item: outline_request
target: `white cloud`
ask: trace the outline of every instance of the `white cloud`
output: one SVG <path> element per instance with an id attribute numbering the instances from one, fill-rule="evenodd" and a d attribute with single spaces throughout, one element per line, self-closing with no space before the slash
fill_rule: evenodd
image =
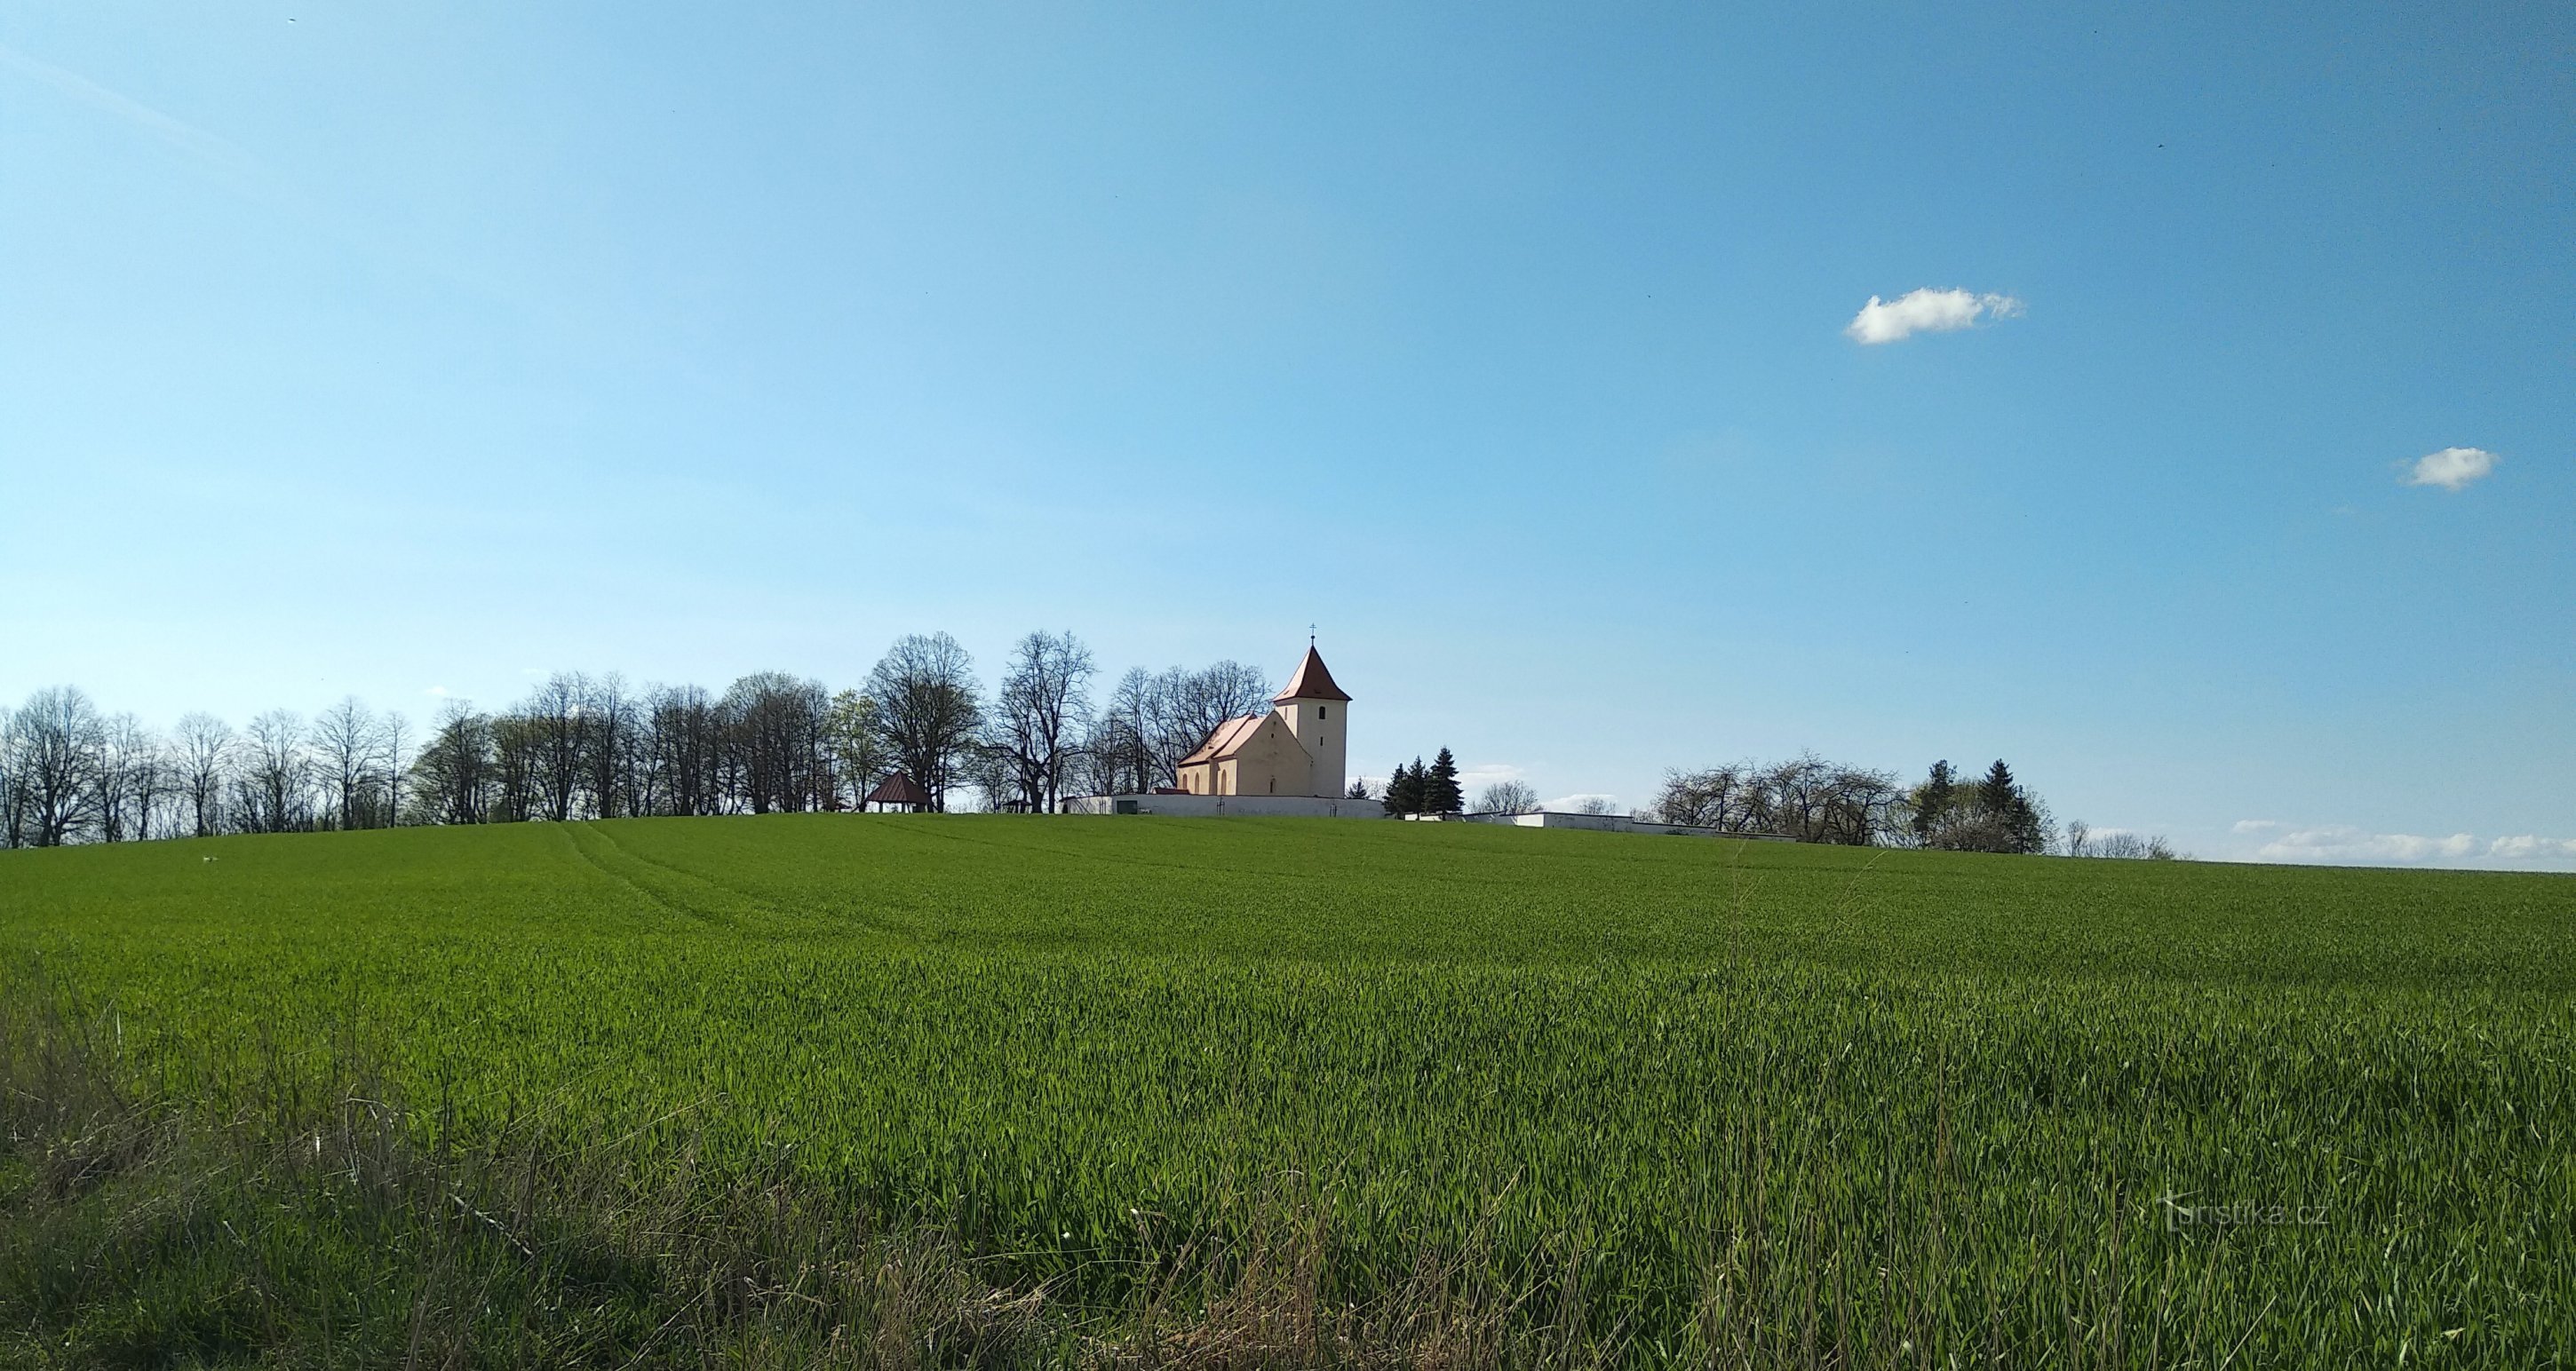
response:
<path id="1" fill-rule="evenodd" d="M 2451 447 L 2423 456 L 2413 463 L 2406 483 L 2415 486 L 2436 486 L 2455 492 L 2491 473 L 2499 459 L 2493 453 L 2475 447 Z"/>
<path id="2" fill-rule="evenodd" d="M 1961 289 L 1934 290 L 1917 289 L 1889 302 L 1873 295 L 1848 324 L 1844 333 L 1855 341 L 1869 346 L 1900 341 L 1915 333 L 1955 331 L 1971 327 L 1981 317 L 1996 319 L 2015 317 L 2025 312 L 2023 302 L 2012 296 L 1990 293 L 1980 294 Z"/>
<path id="3" fill-rule="evenodd" d="M 2565 862 L 2576 859 L 2576 840 L 2523 835 L 2486 839 L 2467 833 L 2438 836 L 2372 832 L 2348 825 L 2325 825 L 2301 828 L 2266 820 L 2245 820 L 2233 826 L 2238 833 L 2277 833 L 2254 853 L 2258 860 L 2335 863 L 2518 862 Z"/>
<path id="4" fill-rule="evenodd" d="M 2371 833 L 2346 825 L 2332 825 L 2289 831 L 2265 844 L 2257 853 L 2267 860 L 2325 862 L 2415 862 L 2438 858 L 2462 858 L 2483 854 L 2484 844 L 2465 832 L 2444 837 Z"/>
<path id="5" fill-rule="evenodd" d="M 1459 784 L 1471 797 L 1482 787 L 1505 781 L 1525 779 L 1525 773 L 1522 768 L 1506 763 L 1485 763 L 1462 769 L 1458 777 Z"/>
<path id="6" fill-rule="evenodd" d="M 2489 855 L 2505 860 L 2576 859 L 2576 839 L 2552 839 L 2526 835 L 2496 838 L 2490 846 Z"/>
<path id="7" fill-rule="evenodd" d="M 424 689 L 423 694 L 435 698 L 443 699 L 451 698 L 452 692 L 443 685 L 433 685 Z"/>
<path id="8" fill-rule="evenodd" d="M 1604 793 L 1581 792 L 1543 801 L 1542 808 L 1552 811 L 1569 812 L 1579 812 L 1587 801 L 1598 801 L 1615 807 L 1616 796 Z M 1623 808 L 1616 812 L 1625 813 Z"/>

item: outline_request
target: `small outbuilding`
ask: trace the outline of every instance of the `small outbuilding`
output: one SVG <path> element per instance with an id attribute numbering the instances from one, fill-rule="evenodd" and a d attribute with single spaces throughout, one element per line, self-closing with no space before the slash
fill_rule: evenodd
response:
<path id="1" fill-rule="evenodd" d="M 894 772 L 867 793 L 862 802 L 862 809 L 880 812 L 921 812 L 930 808 L 930 795 L 904 772 Z"/>

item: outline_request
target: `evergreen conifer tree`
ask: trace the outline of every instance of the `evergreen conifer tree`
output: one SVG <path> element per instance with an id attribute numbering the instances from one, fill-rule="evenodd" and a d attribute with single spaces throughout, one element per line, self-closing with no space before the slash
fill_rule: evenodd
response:
<path id="1" fill-rule="evenodd" d="M 1979 782 L 1977 798 L 1979 806 L 1989 818 L 2001 820 L 2011 815 L 2018 792 L 2015 779 L 2003 760 L 1997 759 L 1983 779 Z"/>
<path id="2" fill-rule="evenodd" d="M 2005 825 L 2011 850 L 2019 853 L 2036 854 L 2045 851 L 2048 844 L 2048 827 L 2038 806 L 2025 794 L 2017 791 Z"/>
<path id="3" fill-rule="evenodd" d="M 1383 802 L 1388 815 L 1397 816 L 1423 812 L 1423 793 L 1427 780 L 1427 772 L 1418 756 L 1410 764 L 1400 764 L 1390 778 Z"/>
<path id="4" fill-rule="evenodd" d="M 1450 813 L 1463 811 L 1465 804 L 1463 793 L 1457 779 L 1458 769 L 1451 751 L 1444 746 L 1438 752 L 1424 781 L 1422 800 L 1422 813 Z"/>
<path id="5" fill-rule="evenodd" d="M 1916 838 L 1928 845 L 1945 823 L 1957 801 L 1957 784 L 1955 770 L 1945 758 L 1935 762 L 1925 783 L 1918 789 L 1911 824 Z"/>
<path id="6" fill-rule="evenodd" d="M 2048 840 L 2048 823 L 2037 802 L 2019 785 L 2005 763 L 1999 758 L 1975 787 L 1980 826 L 1987 833 L 1982 849 L 2021 853 L 2043 852 Z"/>

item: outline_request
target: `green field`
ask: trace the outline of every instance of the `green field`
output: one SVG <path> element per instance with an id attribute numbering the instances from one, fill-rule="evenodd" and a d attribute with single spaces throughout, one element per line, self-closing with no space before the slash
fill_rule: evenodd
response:
<path id="1" fill-rule="evenodd" d="M 1307 1297 L 1363 1312 L 1431 1298 L 1492 1312 L 1493 1359 L 1754 1364 L 2557 1365 L 2576 1345 L 2576 877 L 2011 858 L 1428 824 L 809 815 L 229 838 L 0 854 L 0 956 L 18 1004 L 48 1003 L 106 1049 L 126 1090 L 229 1125 L 327 1108 L 360 1064 L 442 1148 L 516 1136 L 612 1170 L 629 1189 L 745 1176 L 847 1201 L 887 1231 L 934 1231 L 970 1255 L 978 1281 L 1043 1294 L 1063 1349 L 1107 1345 L 1184 1272 L 1199 1312 L 1261 1242 L 1293 1246 Z M 99 1294 L 11 1295 L 0 1270 L 0 1310 L 33 1345 L 97 1327 Z M 40 1166 L 27 1154 L 0 1165 L 0 1203 L 25 1208 Z M 37 1228 L 20 1218 L 12 1270 L 41 1266 Z"/>

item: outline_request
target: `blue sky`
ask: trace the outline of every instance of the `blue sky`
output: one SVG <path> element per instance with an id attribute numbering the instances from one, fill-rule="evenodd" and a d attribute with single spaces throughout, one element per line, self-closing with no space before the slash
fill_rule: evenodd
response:
<path id="1" fill-rule="evenodd" d="M 2576 12 L 2560 6 L 2010 8 L 1330 6 L 809 7 L 129 5 L 36 1 L 0 19 L 0 699 L 65 680 L 152 721 L 362 698 L 427 717 L 436 688 L 498 706 L 558 667 L 712 684 L 771 667 L 853 683 L 898 633 L 948 629 L 991 671 L 1020 632 L 1070 627 L 1112 668 L 1240 658 L 1285 674 L 1312 623 L 1355 708 L 1353 765 L 1371 772 L 1448 744 L 1477 777 L 1643 803 L 1664 769 L 1804 750 L 1903 770 L 2004 757 L 2067 818 L 2167 835 L 2198 855 L 2576 868 Z M 1866 302 L 1929 290 L 1981 309 L 1971 326 L 1867 343 L 1849 332 Z M 2455 447 L 2453 488 L 2408 482 L 2418 460 Z"/>

